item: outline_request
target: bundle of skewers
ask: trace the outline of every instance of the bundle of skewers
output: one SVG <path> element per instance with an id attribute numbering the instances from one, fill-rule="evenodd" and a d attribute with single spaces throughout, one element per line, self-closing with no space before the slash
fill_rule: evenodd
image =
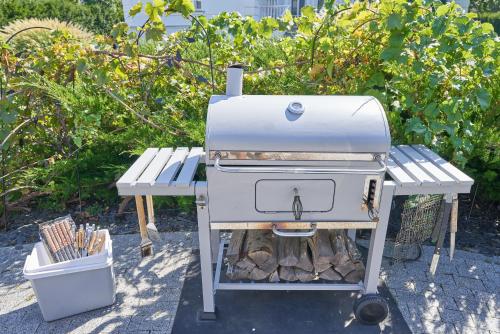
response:
<path id="1" fill-rule="evenodd" d="M 53 262 L 59 262 L 71 260 L 93 255 L 99 253 L 102 249 L 104 245 L 106 236 L 105 231 L 101 230 L 93 224 L 92 225 L 86 224 L 80 224 L 78 230 L 70 215 L 40 225 L 40 236 L 51 257 Z"/>

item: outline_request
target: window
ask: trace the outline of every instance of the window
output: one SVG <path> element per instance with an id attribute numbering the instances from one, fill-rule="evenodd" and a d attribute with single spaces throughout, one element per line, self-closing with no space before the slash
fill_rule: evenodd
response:
<path id="1" fill-rule="evenodd" d="M 300 16 L 302 7 L 304 7 L 305 3 L 305 1 L 303 0 L 292 0 L 291 3 L 291 9 L 292 15 Z"/>
<path id="2" fill-rule="evenodd" d="M 195 10 L 202 10 L 202 1 L 200 0 L 194 0 L 194 4 Z"/>

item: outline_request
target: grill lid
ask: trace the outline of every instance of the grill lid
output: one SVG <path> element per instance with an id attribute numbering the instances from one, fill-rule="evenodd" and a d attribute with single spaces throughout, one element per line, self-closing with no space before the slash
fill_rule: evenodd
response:
<path id="1" fill-rule="evenodd" d="M 390 136 L 388 124 L 383 108 L 375 97 L 363 96 L 284 96 L 262 95 L 243 95 L 241 96 L 213 96 L 209 104 L 206 128 L 206 143 L 207 153 L 212 154 L 219 151 L 256 152 L 312 152 L 335 153 L 378 153 L 387 155 L 390 148 Z"/>

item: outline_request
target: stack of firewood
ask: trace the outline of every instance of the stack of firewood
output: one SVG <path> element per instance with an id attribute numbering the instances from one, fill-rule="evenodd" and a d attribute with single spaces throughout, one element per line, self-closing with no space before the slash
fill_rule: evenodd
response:
<path id="1" fill-rule="evenodd" d="M 297 281 L 306 282 L 321 279 L 333 281 L 343 280 L 350 283 L 357 283 L 364 278 L 365 267 L 361 260 L 361 256 L 353 240 L 347 237 L 344 230 L 318 230 L 314 236 L 306 238 L 292 237 L 277 237 L 269 230 L 234 230 L 226 253 L 227 275 L 232 280 L 248 279 L 253 280 L 262 280 L 266 279 L 271 282 L 288 281 Z"/>

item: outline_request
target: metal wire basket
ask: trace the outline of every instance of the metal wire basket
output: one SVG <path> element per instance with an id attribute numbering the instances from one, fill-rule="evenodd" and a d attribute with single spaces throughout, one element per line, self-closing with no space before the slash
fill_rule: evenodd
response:
<path id="1" fill-rule="evenodd" d="M 443 195 L 414 195 L 409 197 L 404 203 L 401 215 L 401 226 L 394 243 L 392 258 L 395 263 L 418 259 L 421 253 L 421 246 L 424 241 L 431 237 L 436 223 L 441 215 L 442 201 Z"/>

